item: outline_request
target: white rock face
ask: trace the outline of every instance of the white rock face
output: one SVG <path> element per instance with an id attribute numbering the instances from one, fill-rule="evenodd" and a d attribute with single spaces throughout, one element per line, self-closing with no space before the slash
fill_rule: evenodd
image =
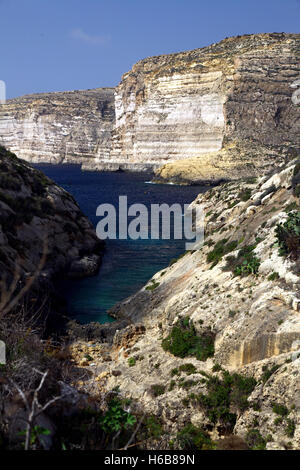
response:
<path id="1" fill-rule="evenodd" d="M 136 93 L 131 92 L 128 97 L 124 95 L 126 89 L 122 83 L 116 90 L 115 100 L 116 106 L 116 133 L 111 158 L 118 161 L 143 162 L 155 164 L 161 164 L 171 160 L 195 157 L 200 154 L 220 150 L 222 146 L 224 131 L 224 122 L 223 105 L 225 97 L 220 90 L 222 71 L 203 74 L 177 74 L 161 77 L 157 80 L 145 83 L 144 94 L 145 98 L 141 104 Z"/>
<path id="2" fill-rule="evenodd" d="M 111 142 L 111 134 L 114 117 L 114 102 L 113 89 L 96 89 L 94 90 L 38 94 L 25 96 L 20 98 L 8 100 L 6 104 L 0 106 L 0 144 L 14 152 L 22 159 L 33 162 L 64 163 L 82 163 L 86 161 L 93 162 L 100 158 L 104 159 L 109 157 Z"/>

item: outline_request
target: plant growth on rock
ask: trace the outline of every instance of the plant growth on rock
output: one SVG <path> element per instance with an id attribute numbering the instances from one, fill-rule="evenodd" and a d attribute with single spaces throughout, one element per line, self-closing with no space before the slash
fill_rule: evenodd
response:
<path id="1" fill-rule="evenodd" d="M 289 255 L 295 259 L 299 257 L 300 251 L 300 212 L 289 212 L 288 215 L 288 219 L 283 223 L 278 224 L 275 229 L 275 232 L 279 248 L 280 255 L 285 256 Z"/>
<path id="2" fill-rule="evenodd" d="M 169 352 L 174 355 L 182 358 L 191 356 L 195 356 L 199 360 L 204 361 L 208 358 L 214 356 L 214 342 L 215 334 L 210 330 L 203 331 L 201 334 L 197 334 L 193 324 L 188 324 L 183 320 L 179 320 L 175 326 L 172 329 L 170 333 L 162 342 L 162 346 L 164 350 Z"/>

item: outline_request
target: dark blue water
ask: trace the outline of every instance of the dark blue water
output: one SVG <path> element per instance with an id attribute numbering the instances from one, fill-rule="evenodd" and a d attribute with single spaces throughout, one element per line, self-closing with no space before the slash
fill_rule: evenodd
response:
<path id="1" fill-rule="evenodd" d="M 170 260 L 185 251 L 185 240 L 107 240 L 102 265 L 98 275 L 81 280 L 65 282 L 62 286 L 64 294 L 68 302 L 68 310 L 70 315 L 82 323 L 97 321 L 101 323 L 114 320 L 107 313 L 108 309 L 121 300 L 136 292 L 141 287 L 158 271 L 169 264 Z M 175 203 L 186 204 L 192 202 L 199 193 L 205 191 L 208 187 L 198 186 L 154 185 L 145 183 L 152 177 L 141 173 L 82 172 L 78 165 L 46 165 L 35 165 L 48 176 L 74 196 L 81 209 L 89 218 L 95 226 L 100 219 L 96 214 L 96 208 L 103 203 L 111 203 L 118 209 L 119 195 L 128 195 L 128 205 L 135 203 L 143 203 L 149 208 L 152 203 L 160 204 L 164 203 L 171 204 Z"/>

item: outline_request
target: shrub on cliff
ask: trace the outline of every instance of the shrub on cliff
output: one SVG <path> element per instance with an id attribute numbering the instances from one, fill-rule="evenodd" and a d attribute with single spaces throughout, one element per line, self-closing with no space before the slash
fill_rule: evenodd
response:
<path id="1" fill-rule="evenodd" d="M 221 260 L 223 256 L 231 252 L 236 249 L 238 245 L 238 241 L 234 240 L 228 243 L 228 239 L 223 239 L 219 241 L 218 241 L 213 249 L 207 255 L 207 261 L 209 262 L 213 262 L 213 266 L 214 266 Z"/>
<path id="2" fill-rule="evenodd" d="M 223 269 L 226 271 L 231 270 L 235 275 L 242 276 L 247 276 L 251 274 L 258 274 L 258 269 L 260 265 L 260 260 L 253 251 L 257 245 L 255 244 L 251 245 L 246 245 L 240 249 L 237 256 L 228 256 L 226 259 L 226 264 Z"/>
<path id="3" fill-rule="evenodd" d="M 214 342 L 215 334 L 210 330 L 203 331 L 201 334 L 197 335 L 194 325 L 188 324 L 183 320 L 180 320 L 172 329 L 169 335 L 163 339 L 162 344 L 163 349 L 178 357 L 185 358 L 183 357 L 195 356 L 198 360 L 205 361 L 208 357 L 212 357 L 214 354 Z"/>
<path id="4" fill-rule="evenodd" d="M 266 446 L 266 440 L 263 438 L 258 429 L 249 429 L 245 439 L 249 447 L 253 450 L 265 450 Z"/>
<path id="5" fill-rule="evenodd" d="M 123 428 L 127 428 L 131 427 L 136 423 L 136 419 L 133 415 L 128 412 L 124 410 L 121 402 L 118 398 L 114 398 L 110 401 L 107 412 L 99 418 L 100 427 L 107 433 L 111 433 L 119 431 Z"/>
<path id="6" fill-rule="evenodd" d="M 203 430 L 203 429 L 195 427 L 193 424 L 188 424 L 177 434 L 177 438 L 179 445 L 182 450 L 212 450 L 216 448 L 215 443 L 211 439 L 208 433 Z"/>
<path id="7" fill-rule="evenodd" d="M 228 371 L 223 371 L 223 378 L 221 379 L 215 376 L 209 377 L 207 381 L 207 389 L 208 393 L 206 395 L 202 394 L 198 395 L 197 402 L 206 410 L 206 414 L 210 421 L 214 424 L 218 422 L 222 423 L 227 429 L 232 430 L 236 421 L 236 414 L 231 411 L 235 410 L 241 412 L 249 407 L 249 403 L 247 399 L 253 390 L 256 384 L 255 378 L 250 377 L 246 377 L 235 373 L 231 375 Z"/>
<path id="8" fill-rule="evenodd" d="M 275 229 L 275 233 L 278 243 L 279 249 L 279 253 L 283 256 L 289 255 L 295 259 L 299 257 L 300 253 L 300 212 L 293 212 L 288 213 L 288 219 L 283 223 L 278 224 Z"/>
<path id="9" fill-rule="evenodd" d="M 241 201 L 245 202 L 249 200 L 251 196 L 252 191 L 251 188 L 243 188 L 238 195 L 238 197 Z"/>

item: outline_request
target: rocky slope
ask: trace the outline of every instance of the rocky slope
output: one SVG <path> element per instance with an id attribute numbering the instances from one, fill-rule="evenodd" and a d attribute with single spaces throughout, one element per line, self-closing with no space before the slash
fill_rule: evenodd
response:
<path id="1" fill-rule="evenodd" d="M 131 324 L 115 333 L 113 341 L 98 339 L 99 331 L 87 341 L 72 342 L 71 349 L 74 363 L 82 370 L 81 379 L 73 383 L 81 389 L 97 396 L 116 389 L 124 397 L 139 405 L 147 415 L 155 416 L 161 427 L 160 436 L 144 445 L 157 449 L 181 447 L 183 438 L 192 439 L 196 428 L 208 433 L 212 441 L 226 447 L 230 434 L 237 436 L 251 448 L 284 449 L 300 449 L 300 293 L 299 288 L 300 164 L 291 163 L 272 175 L 237 183 L 227 183 L 199 196 L 193 205 L 201 204 L 205 212 L 205 242 L 202 248 L 184 255 L 154 276 L 148 285 L 113 309 L 111 314 L 122 320 L 127 319 Z"/>
<path id="2" fill-rule="evenodd" d="M 111 146 L 111 134 L 114 117 L 114 90 L 109 88 L 82 91 L 62 92 L 29 95 L 8 100 L 6 104 L 0 106 L 0 143 L 22 158 L 31 162 L 70 163 L 80 163 L 92 166 L 97 159 L 108 158 Z"/>
<path id="3" fill-rule="evenodd" d="M 96 235 L 92 225 L 82 212 L 73 197 L 48 178 L 41 172 L 34 169 L 11 153 L 0 147 L 0 265 L 1 281 L 8 281 L 12 279 L 17 268 L 19 279 L 24 280 L 34 273 L 41 261 L 44 253 L 46 258 L 41 269 L 40 278 L 52 280 L 54 275 L 63 274 L 72 277 L 79 277 L 94 274 L 99 266 L 103 247 Z"/>

